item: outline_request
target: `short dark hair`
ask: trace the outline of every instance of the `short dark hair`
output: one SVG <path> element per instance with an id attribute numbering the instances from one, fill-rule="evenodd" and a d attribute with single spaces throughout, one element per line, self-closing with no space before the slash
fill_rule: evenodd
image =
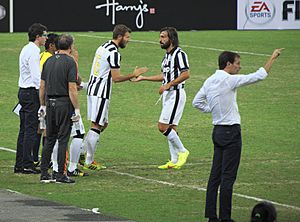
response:
<path id="1" fill-rule="evenodd" d="M 59 36 L 58 43 L 58 48 L 61 50 L 65 50 L 70 49 L 74 41 L 73 37 L 71 35 L 67 34 L 63 34 Z"/>
<path id="2" fill-rule="evenodd" d="M 273 222 L 277 219 L 277 215 L 276 210 L 273 204 L 268 202 L 261 202 L 257 204 L 256 204 L 253 209 L 251 215 L 251 222 Z"/>
<path id="3" fill-rule="evenodd" d="M 178 34 L 176 28 L 172 27 L 165 27 L 161 29 L 160 32 L 160 33 L 164 31 L 166 31 L 168 34 L 168 36 L 173 46 L 174 47 L 178 47 L 179 45 L 179 41 Z"/>
<path id="4" fill-rule="evenodd" d="M 126 35 L 125 34 L 128 32 L 131 33 L 131 29 L 127 27 L 128 26 L 121 24 L 119 24 L 115 26 L 113 30 L 113 39 L 117 39 L 120 34 L 122 37 Z"/>
<path id="5" fill-rule="evenodd" d="M 60 37 L 56 34 L 54 33 L 50 33 L 46 36 L 48 36 L 48 38 L 45 43 L 45 49 L 48 50 L 50 45 L 51 44 L 55 44 L 55 45 L 58 50 L 58 37 Z"/>
<path id="6" fill-rule="evenodd" d="M 219 69 L 222 70 L 227 66 L 227 62 L 229 62 L 233 64 L 235 60 L 235 58 L 240 58 L 240 55 L 238 53 L 227 51 L 222 52 L 219 56 L 218 62 L 219 66 Z"/>
<path id="7" fill-rule="evenodd" d="M 37 35 L 42 36 L 45 30 L 46 31 L 47 31 L 47 27 L 39 23 L 35 23 L 31 25 L 28 29 L 28 33 L 29 41 L 33 42 L 37 39 L 36 38 Z"/>

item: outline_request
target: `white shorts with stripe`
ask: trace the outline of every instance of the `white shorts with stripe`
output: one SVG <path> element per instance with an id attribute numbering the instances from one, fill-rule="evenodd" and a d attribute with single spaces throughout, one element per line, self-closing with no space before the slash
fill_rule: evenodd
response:
<path id="1" fill-rule="evenodd" d="M 107 123 L 108 123 L 108 113 L 110 100 L 108 99 L 103 98 L 95 96 L 87 96 L 87 114 L 88 120 L 90 120 L 93 122 L 97 123 L 102 126 L 106 125 L 104 124 Z"/>
<path id="2" fill-rule="evenodd" d="M 178 125 L 183 113 L 184 108 L 186 101 L 186 94 L 184 89 L 182 88 L 183 89 L 172 90 L 163 92 L 162 105 L 162 111 L 159 120 L 160 123 L 175 125 Z"/>
<path id="3" fill-rule="evenodd" d="M 70 136 L 73 137 L 77 135 L 85 134 L 85 130 L 84 125 L 81 117 L 79 121 L 75 123 L 73 121 L 72 129 L 71 127 L 71 132 Z"/>

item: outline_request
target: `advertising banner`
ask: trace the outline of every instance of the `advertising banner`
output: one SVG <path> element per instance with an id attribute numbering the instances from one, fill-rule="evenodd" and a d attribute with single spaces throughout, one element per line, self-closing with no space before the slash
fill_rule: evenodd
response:
<path id="1" fill-rule="evenodd" d="M 144 31 L 153 30 L 160 30 L 160 28 L 167 26 L 173 26 L 179 30 L 236 29 L 236 0 L 217 1 L 213 1 L 177 0 L 51 0 L 49 4 L 39 0 L 14 0 L 14 31 L 19 32 L 26 31 L 29 26 L 35 22 L 39 22 L 47 26 L 49 30 L 58 31 L 111 31 L 116 24 L 125 24 L 135 31 L 138 30 Z"/>
<path id="2" fill-rule="evenodd" d="M 237 0 L 237 29 L 241 30 L 246 29 L 250 30 L 251 29 L 300 29 L 300 0 Z"/>

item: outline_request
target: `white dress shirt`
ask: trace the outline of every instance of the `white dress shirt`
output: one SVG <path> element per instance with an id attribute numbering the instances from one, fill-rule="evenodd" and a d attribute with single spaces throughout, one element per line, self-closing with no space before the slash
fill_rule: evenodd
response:
<path id="1" fill-rule="evenodd" d="M 202 87 L 195 97 L 193 101 L 193 106 L 201 111 L 205 113 L 210 112 L 212 113 L 213 125 L 227 125 L 240 124 L 240 115 L 238 110 L 238 106 L 236 100 L 236 92 L 237 88 L 243 86 L 251 84 L 257 82 L 266 78 L 267 74 L 266 70 L 262 67 L 254 73 L 246 75 L 233 75 L 229 74 L 223 70 L 218 70 L 205 81 Z"/>
<path id="2" fill-rule="evenodd" d="M 41 75 L 40 70 L 40 49 L 37 45 L 32 42 L 29 42 L 28 44 L 24 46 L 20 54 L 19 59 L 19 69 L 20 73 L 19 82 L 19 87 L 24 88 L 34 87 L 39 90 L 40 84 Z"/>

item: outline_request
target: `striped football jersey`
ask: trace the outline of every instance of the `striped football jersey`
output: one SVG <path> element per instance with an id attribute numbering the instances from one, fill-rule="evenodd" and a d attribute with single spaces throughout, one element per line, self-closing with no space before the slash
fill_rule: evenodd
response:
<path id="1" fill-rule="evenodd" d="M 177 48 L 173 48 L 171 52 L 167 53 L 163 59 L 161 67 L 161 70 L 164 76 L 163 85 L 164 85 L 172 81 L 180 76 L 182 72 L 189 70 L 188 58 L 186 53 L 179 47 L 175 47 Z M 179 84 L 175 86 L 173 86 L 170 90 L 174 89 L 183 88 L 185 81 L 184 81 Z"/>
<path id="2" fill-rule="evenodd" d="M 87 89 L 87 95 L 91 96 L 95 96 L 107 99 L 110 99 L 112 86 L 112 82 L 111 69 L 120 69 L 120 63 L 121 57 L 117 45 L 110 40 L 99 47 L 96 52 L 91 70 L 90 77 Z"/>

